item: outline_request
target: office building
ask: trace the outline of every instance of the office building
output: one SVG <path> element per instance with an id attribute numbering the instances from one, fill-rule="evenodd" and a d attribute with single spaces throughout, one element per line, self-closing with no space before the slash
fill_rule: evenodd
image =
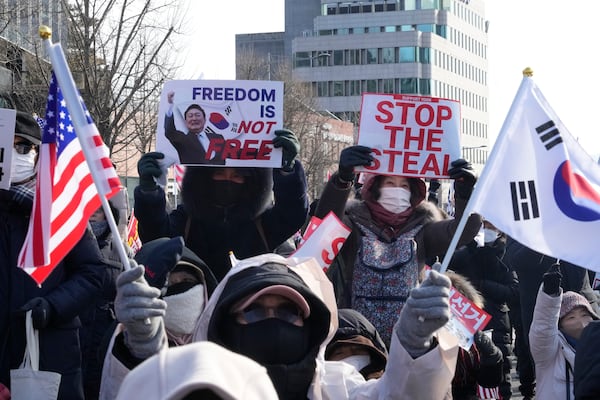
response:
<path id="1" fill-rule="evenodd" d="M 329 0 L 285 0 L 285 31 L 283 35 L 284 58 L 292 62 L 294 77 L 309 83 L 321 109 L 330 111 L 341 119 L 358 123 L 362 92 L 417 94 L 456 100 L 461 102 L 461 140 L 464 156 L 479 165 L 484 164 L 487 153 L 488 130 L 487 39 L 487 23 L 483 0 L 368 0 L 336 2 Z M 236 44 L 240 44 L 243 35 L 237 35 Z"/>

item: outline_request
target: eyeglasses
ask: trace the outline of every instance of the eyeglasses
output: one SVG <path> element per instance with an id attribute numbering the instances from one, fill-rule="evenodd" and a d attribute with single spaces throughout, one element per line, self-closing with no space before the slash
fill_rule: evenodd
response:
<path id="1" fill-rule="evenodd" d="M 301 310 L 293 304 L 285 304 L 274 307 L 264 307 L 259 304 L 254 303 L 236 314 L 247 323 L 253 323 L 272 318 L 276 318 L 295 325 L 301 325 L 303 320 Z"/>
<path id="2" fill-rule="evenodd" d="M 27 142 L 20 142 L 18 143 L 14 143 L 14 148 L 18 154 L 29 154 L 30 152 L 35 146 L 34 144 Z"/>

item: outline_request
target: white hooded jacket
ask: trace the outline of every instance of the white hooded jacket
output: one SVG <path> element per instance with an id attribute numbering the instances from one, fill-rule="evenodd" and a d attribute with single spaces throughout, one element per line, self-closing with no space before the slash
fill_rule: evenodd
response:
<path id="1" fill-rule="evenodd" d="M 264 254 L 239 261 L 233 260 L 233 267 L 215 289 L 198 322 L 193 341 L 202 341 L 207 340 L 208 329 L 215 307 L 230 277 L 246 269 L 269 263 L 285 264 L 292 269 L 327 307 L 331 313 L 328 336 L 321 345 L 317 358 L 317 365 L 314 378 L 307 397 L 314 400 L 375 399 L 395 399 L 438 400 L 444 398 L 450 387 L 456 364 L 458 350 L 456 338 L 450 335 L 438 336 L 439 345 L 421 357 L 414 359 L 406 352 L 395 334 L 393 337 L 385 373 L 380 379 L 365 380 L 355 368 L 345 362 L 337 361 L 325 361 L 324 356 L 326 345 L 333 337 L 337 328 L 337 310 L 332 284 L 313 258 L 305 259 L 285 258 L 275 254 Z"/>
<path id="2" fill-rule="evenodd" d="M 214 343 L 205 341 L 167 349 L 148 359 L 134 369 L 127 375 L 122 384 L 116 399 L 121 400 L 139 399 L 150 400 L 178 400 L 198 389 L 208 389 L 225 400 L 278 400 L 277 395 L 265 368 L 249 358 L 230 351 Z"/>

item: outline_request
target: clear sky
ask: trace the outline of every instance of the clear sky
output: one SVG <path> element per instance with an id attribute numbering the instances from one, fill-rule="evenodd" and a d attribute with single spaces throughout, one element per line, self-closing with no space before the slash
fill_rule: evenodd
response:
<path id="1" fill-rule="evenodd" d="M 522 78 L 522 69 L 530 66 L 534 72 L 533 78 L 556 113 L 571 133 L 596 160 L 600 154 L 600 123 L 597 127 L 593 121 L 600 113 L 596 108 L 600 103 L 595 97 L 600 93 L 600 73 L 598 49 L 600 1 L 596 0 L 562 1 L 554 0 L 486 0 L 486 18 L 490 21 L 488 51 L 490 97 L 489 101 L 490 121 L 490 146 L 492 146 L 505 118 Z M 182 70 L 181 79 L 235 79 L 235 33 L 279 32 L 284 30 L 284 0 L 237 0 L 222 2 L 189 0 L 189 15 L 192 19 L 182 43 L 188 42 L 187 48 L 189 52 Z"/>

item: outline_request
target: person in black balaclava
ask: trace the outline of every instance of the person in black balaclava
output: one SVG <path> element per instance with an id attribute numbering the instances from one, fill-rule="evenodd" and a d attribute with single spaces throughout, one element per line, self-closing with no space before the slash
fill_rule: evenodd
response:
<path id="1" fill-rule="evenodd" d="M 272 252 L 302 227 L 308 212 L 308 199 L 306 191 L 306 177 L 301 163 L 295 158 L 299 150 L 299 144 L 294 134 L 287 130 L 276 130 L 274 146 L 283 148 L 283 165 L 282 169 L 258 168 L 209 167 L 187 166 L 182 184 L 182 204 L 170 214 L 166 211 L 165 195 L 163 189 L 156 185 L 155 179 L 163 174 L 158 160 L 164 159 L 164 154 L 155 152 L 144 154 L 137 165 L 141 183 L 135 190 L 135 212 L 139 222 L 138 229 L 142 243 L 161 237 L 183 236 L 185 245 L 209 265 L 220 282 L 230 268 L 229 252 L 233 251 L 241 259 L 268 252 Z"/>

